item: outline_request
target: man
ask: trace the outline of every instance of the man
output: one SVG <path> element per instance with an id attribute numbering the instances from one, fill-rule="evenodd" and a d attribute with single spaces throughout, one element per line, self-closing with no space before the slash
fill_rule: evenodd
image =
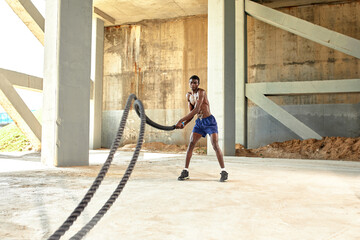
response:
<path id="1" fill-rule="evenodd" d="M 176 125 L 176 129 L 183 129 L 193 118 L 197 114 L 198 118 L 194 127 L 192 133 L 190 137 L 190 142 L 187 150 L 186 157 L 185 167 L 181 174 L 178 178 L 178 180 L 184 180 L 189 179 L 189 173 L 188 169 L 194 148 L 196 144 L 201 137 L 205 137 L 208 133 L 210 136 L 211 142 L 214 149 L 216 153 L 217 158 L 221 168 L 221 176 L 220 181 L 223 182 L 227 180 L 228 174 L 225 169 L 222 152 L 218 144 L 218 131 L 216 119 L 214 117 L 210 112 L 210 108 L 208 99 L 206 93 L 204 89 L 199 88 L 200 80 L 198 76 L 194 75 L 189 78 L 189 83 L 191 91 L 186 94 L 187 99 L 190 112 L 189 114 L 179 120 Z"/>

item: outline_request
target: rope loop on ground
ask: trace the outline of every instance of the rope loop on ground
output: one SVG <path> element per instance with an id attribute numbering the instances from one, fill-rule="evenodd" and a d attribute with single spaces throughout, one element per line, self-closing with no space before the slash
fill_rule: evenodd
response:
<path id="1" fill-rule="evenodd" d="M 79 204 L 65 221 L 47 240 L 56 240 L 60 239 L 80 215 L 91 200 L 96 191 L 99 187 L 109 168 L 113 159 L 114 155 L 120 144 L 120 141 L 122 137 L 129 112 L 132 100 L 134 100 L 134 109 L 141 119 L 138 141 L 132 158 L 120 182 L 110 197 L 103 206 L 91 220 L 79 231 L 72 237 L 69 239 L 74 240 L 78 240 L 83 238 L 96 224 L 105 214 L 110 208 L 119 196 L 128 180 L 134 168 L 139 155 L 140 150 L 143 144 L 145 128 L 145 123 L 162 130 L 174 130 L 176 126 L 162 126 L 152 121 L 146 116 L 142 102 L 132 93 L 127 100 L 124 112 L 114 141 L 107 159 L 103 165 L 98 175 L 89 189 Z"/>

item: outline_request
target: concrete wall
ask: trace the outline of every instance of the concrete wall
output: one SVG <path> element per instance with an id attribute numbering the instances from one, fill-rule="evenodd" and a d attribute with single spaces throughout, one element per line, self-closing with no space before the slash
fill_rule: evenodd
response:
<path id="1" fill-rule="evenodd" d="M 360 78 L 360 60 L 305 39 L 252 18 L 248 16 L 248 83 L 264 82 L 330 80 Z M 321 135 L 326 136 L 337 136 L 356 137 L 360 136 L 360 126 L 359 122 L 360 110 L 360 93 L 345 94 L 322 94 L 287 96 L 274 96 L 270 99 L 278 104 Z M 281 11 L 357 39 L 360 39 L 360 1 L 340 4 L 324 4 L 278 9 Z M 298 139 L 299 137 L 265 112 L 249 101 L 248 106 L 248 148 L 254 148 L 276 141 L 283 141 L 291 139 Z"/>
<path id="2" fill-rule="evenodd" d="M 109 147 L 114 138 L 127 97 L 131 93 L 135 93 L 144 103 L 147 115 L 154 120 L 165 125 L 172 125 L 188 111 L 185 99 L 185 95 L 188 90 L 188 77 L 197 73 L 201 79 L 201 87 L 206 89 L 207 83 L 207 15 L 163 20 L 144 21 L 133 25 L 110 27 L 105 29 L 104 84 L 102 146 Z M 248 17 L 248 83 L 265 82 L 329 80 L 360 78 L 360 60 L 305 39 L 252 18 Z M 342 94 L 323 94 L 280 96 L 273 96 L 269 98 L 281 106 L 322 136 L 337 136 L 358 137 L 360 133 L 360 93 Z M 278 10 L 349 36 L 360 39 L 360 1 L 352 1 L 344 4 L 322 4 L 278 9 Z M 250 101 L 248 101 L 248 147 L 253 148 L 265 145 L 275 141 L 283 141 L 291 139 L 299 139 L 299 137 Z M 175 144 L 187 144 L 192 127 L 190 124 L 185 131 L 178 130 L 170 132 L 159 131 L 147 126 L 145 141 L 159 141 Z M 132 112 L 123 144 L 136 142 L 138 117 Z M 201 144 L 206 145 L 204 139 Z"/>
<path id="3" fill-rule="evenodd" d="M 207 82 L 207 16 L 199 16 L 162 20 L 151 20 L 139 22 L 134 25 L 124 25 L 105 28 L 105 35 L 103 101 L 102 142 L 102 147 L 110 147 L 117 130 L 127 98 L 131 93 L 135 93 L 145 106 L 146 114 L 153 120 L 164 125 L 173 125 L 188 112 L 185 96 L 189 89 L 188 80 L 191 75 L 195 74 L 199 76 L 201 80 L 200 86 L 206 90 Z M 185 130 L 177 130 L 169 132 L 159 131 L 147 125 L 146 129 L 145 142 L 159 141 L 174 144 L 187 144 L 193 125 L 189 124 Z M 134 143 L 137 138 L 139 119 L 135 113 L 131 112 L 127 127 L 125 131 L 123 144 Z M 206 140 L 201 140 L 200 145 L 206 145 Z"/>

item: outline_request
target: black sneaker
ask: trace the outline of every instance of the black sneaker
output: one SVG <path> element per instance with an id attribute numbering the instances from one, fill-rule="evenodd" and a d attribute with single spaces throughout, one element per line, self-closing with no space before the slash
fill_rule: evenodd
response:
<path id="1" fill-rule="evenodd" d="M 189 172 L 187 170 L 183 170 L 181 173 L 181 174 L 178 178 L 178 180 L 182 181 L 185 180 L 189 179 Z"/>
<path id="2" fill-rule="evenodd" d="M 228 173 L 225 171 L 223 171 L 219 174 L 221 175 L 220 182 L 225 182 L 228 178 Z"/>

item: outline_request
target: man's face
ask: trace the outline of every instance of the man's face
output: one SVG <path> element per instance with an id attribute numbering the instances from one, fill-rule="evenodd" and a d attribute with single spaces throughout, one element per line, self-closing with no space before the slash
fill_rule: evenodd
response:
<path id="1" fill-rule="evenodd" d="M 190 88 L 194 91 L 196 91 L 197 90 L 199 85 L 199 81 L 196 79 L 190 79 L 189 82 Z"/>

